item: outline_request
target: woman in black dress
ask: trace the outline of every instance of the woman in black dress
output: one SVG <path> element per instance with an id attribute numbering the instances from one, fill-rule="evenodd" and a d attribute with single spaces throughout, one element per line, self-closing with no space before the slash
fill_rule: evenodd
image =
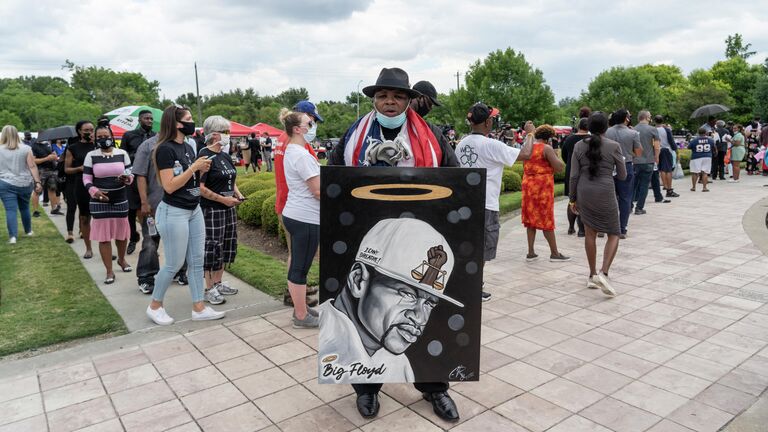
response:
<path id="1" fill-rule="evenodd" d="M 89 259 L 93 256 L 90 238 L 90 211 L 89 207 L 91 198 L 83 183 L 84 162 L 87 154 L 96 149 L 94 138 L 94 126 L 92 122 L 83 120 L 76 124 L 75 128 L 78 135 L 77 140 L 69 144 L 65 153 L 65 166 L 64 170 L 67 177 L 65 196 L 67 203 L 66 221 L 68 234 L 66 240 L 69 244 L 74 241 L 73 231 L 74 225 L 75 211 L 79 211 L 79 228 L 86 247 L 84 258 Z"/>

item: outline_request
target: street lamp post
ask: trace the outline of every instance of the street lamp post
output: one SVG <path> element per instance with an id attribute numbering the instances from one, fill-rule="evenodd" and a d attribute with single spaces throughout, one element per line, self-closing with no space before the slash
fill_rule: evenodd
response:
<path id="1" fill-rule="evenodd" d="M 356 119 L 359 119 L 360 117 L 360 92 L 360 85 L 362 84 L 363 80 L 361 79 L 357 84 L 357 93 L 356 91 L 357 99 L 357 115 Z"/>

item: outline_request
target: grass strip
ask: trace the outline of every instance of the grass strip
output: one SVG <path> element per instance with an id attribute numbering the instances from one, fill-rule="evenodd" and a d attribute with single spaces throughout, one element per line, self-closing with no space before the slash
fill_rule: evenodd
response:
<path id="1" fill-rule="evenodd" d="M 8 245 L 5 229 L 0 238 L 0 356 L 80 338 L 110 333 L 125 333 L 126 328 L 121 318 L 95 284 L 75 253 L 66 243 L 44 211 L 39 218 L 33 218 L 34 237 L 28 237 L 21 234 L 16 245 Z M 5 222 L 5 211 L 0 205 L 0 220 Z M 23 231 L 21 221 L 18 228 Z"/>

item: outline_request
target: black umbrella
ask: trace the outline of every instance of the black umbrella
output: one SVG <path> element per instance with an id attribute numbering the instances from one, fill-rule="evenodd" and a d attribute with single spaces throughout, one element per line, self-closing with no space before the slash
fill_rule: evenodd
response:
<path id="1" fill-rule="evenodd" d="M 39 133 L 37 139 L 39 141 L 48 141 L 60 139 L 66 139 L 77 136 L 74 126 L 65 125 L 53 128 L 47 129 Z"/>
<path id="2" fill-rule="evenodd" d="M 726 112 L 731 110 L 727 107 L 720 104 L 708 104 L 698 108 L 692 113 L 690 118 L 693 119 L 703 117 L 707 117 Z"/>

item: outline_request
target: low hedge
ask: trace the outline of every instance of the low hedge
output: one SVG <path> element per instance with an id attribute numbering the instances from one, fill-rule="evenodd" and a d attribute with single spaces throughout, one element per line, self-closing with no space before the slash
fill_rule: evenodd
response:
<path id="1" fill-rule="evenodd" d="M 502 181 L 503 191 L 508 192 L 516 192 L 521 190 L 522 183 L 521 176 L 512 169 L 508 168 L 503 170 Z"/>
<path id="2" fill-rule="evenodd" d="M 689 169 L 691 153 L 691 150 L 685 149 L 680 149 L 677 153 L 678 160 L 684 170 L 685 170 Z"/>
<path id="3" fill-rule="evenodd" d="M 262 222 L 262 214 L 264 201 L 275 194 L 274 189 L 266 189 L 247 195 L 247 200 L 242 203 L 237 209 L 237 214 L 240 220 L 248 224 L 256 226 L 260 226 Z"/>
<path id="4" fill-rule="evenodd" d="M 277 215 L 274 209 L 276 202 L 276 196 L 277 195 L 273 194 L 265 200 L 262 205 L 262 213 L 261 215 L 262 229 L 271 234 L 276 235 L 278 234 L 278 230 L 279 224 Z"/>
<path id="5" fill-rule="evenodd" d="M 270 180 L 274 183 L 275 176 L 273 172 L 265 172 L 261 173 L 257 173 L 239 174 L 236 180 L 238 187 L 242 184 L 248 182 L 259 180 L 264 180 L 262 181 Z"/>
<path id="6" fill-rule="evenodd" d="M 254 180 L 246 182 L 245 181 L 242 185 L 238 185 L 238 188 L 244 196 L 248 196 L 256 192 L 267 190 L 275 190 L 275 185 L 274 180 Z"/>

